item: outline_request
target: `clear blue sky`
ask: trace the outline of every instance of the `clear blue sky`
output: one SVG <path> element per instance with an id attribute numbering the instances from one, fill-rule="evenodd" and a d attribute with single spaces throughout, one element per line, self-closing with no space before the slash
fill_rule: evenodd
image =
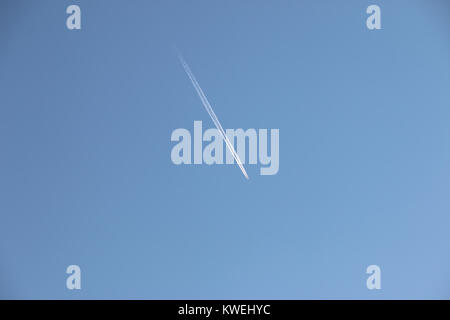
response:
<path id="1" fill-rule="evenodd" d="M 1 0 L 0 13 L 0 298 L 78 299 L 111 298 L 165 299 L 230 298 L 278 299 L 343 298 L 369 299 L 450 298 L 450 2 L 441 0 L 218 1 L 71 0 Z M 225 128 L 280 128 L 280 170 L 276 176 L 259 176 L 259 166 L 245 166 L 251 178 L 246 182 L 237 166 L 176 166 L 170 161 L 171 133 L 175 128 L 192 128 L 194 120 L 202 120 L 205 127 L 214 127 L 177 59 L 174 44 L 182 51 Z M 76 2 L 82 9 L 82 31 L 67 31 L 65 7 Z M 82 271 L 82 291 L 68 291 L 65 286 L 67 265 L 78 264 Z M 382 290 L 370 292 L 366 287 L 366 266 L 378 264 L 382 271 Z M 366 29 L 366 7 L 378 3 L 382 14 L 382 30 L 370 31 Z"/>

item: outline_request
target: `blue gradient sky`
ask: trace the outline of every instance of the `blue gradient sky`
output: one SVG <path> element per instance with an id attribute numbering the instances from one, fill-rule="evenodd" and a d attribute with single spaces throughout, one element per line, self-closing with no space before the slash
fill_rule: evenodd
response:
<path id="1" fill-rule="evenodd" d="M 0 298 L 76 299 L 81 298 L 190 298 L 263 298 L 267 299 L 334 298 L 450 298 L 450 4 L 446 1 L 364 1 L 241 1 L 47 0 L 35 1 L 1 0 L 0 15 Z M 280 172 L 274 176 L 259 176 L 259 166 L 245 166 L 251 178 L 248 182 L 236 166 L 174 166 L 170 159 L 172 129 L 193 127 L 193 120 L 202 120 L 205 127 L 214 127 L 172 50 L 175 44 L 183 53 L 225 128 L 280 128 Z M 367 6 L 376 3 L 382 7 L 382 30 L 368 31 L 365 24 Z M 66 6 L 79 3 L 82 11 L 82 31 L 66 30 Z M 367 265 L 378 264 L 382 271 L 382 291 L 370 291 L 365 287 Z M 76 264 L 82 268 L 82 291 L 66 290 L 66 266 Z"/>

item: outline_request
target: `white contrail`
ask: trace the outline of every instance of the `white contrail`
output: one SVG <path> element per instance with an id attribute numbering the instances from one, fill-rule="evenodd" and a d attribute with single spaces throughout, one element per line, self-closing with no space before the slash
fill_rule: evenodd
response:
<path id="1" fill-rule="evenodd" d="M 210 116 L 216 127 L 220 133 L 227 146 L 229 150 L 232 154 L 239 167 L 246 178 L 249 179 L 245 169 L 240 159 L 233 146 L 226 135 L 224 130 L 221 125 L 208 100 L 207 99 L 195 77 L 186 61 L 184 59 L 180 52 L 178 55 L 179 59 L 186 73 L 190 79 L 192 83 L 206 110 Z"/>

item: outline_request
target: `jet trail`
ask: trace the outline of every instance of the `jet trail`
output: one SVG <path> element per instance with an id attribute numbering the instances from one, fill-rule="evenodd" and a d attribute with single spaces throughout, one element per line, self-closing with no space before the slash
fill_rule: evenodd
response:
<path id="1" fill-rule="evenodd" d="M 240 159 L 233 146 L 226 135 L 224 130 L 219 121 L 210 104 L 196 79 L 189 66 L 180 53 L 178 53 L 178 57 L 186 73 L 190 79 L 197 93 L 201 100 L 203 105 L 210 116 L 216 127 L 220 133 L 227 146 L 229 150 L 232 154 L 240 169 L 244 175 L 246 179 L 250 179 L 249 178 L 246 171 Z"/>

